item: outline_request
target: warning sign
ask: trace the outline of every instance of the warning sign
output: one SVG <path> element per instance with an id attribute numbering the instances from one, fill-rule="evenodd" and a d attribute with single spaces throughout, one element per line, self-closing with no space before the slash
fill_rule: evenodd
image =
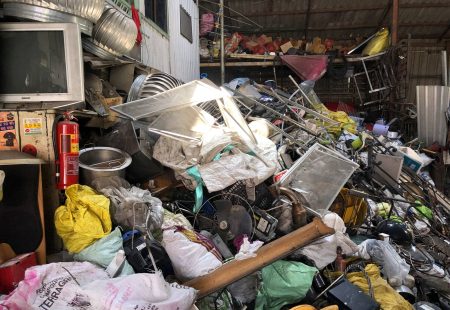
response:
<path id="1" fill-rule="evenodd" d="M 41 118 L 25 118 L 23 119 L 24 125 L 24 132 L 25 136 L 30 135 L 41 135 L 43 132 L 43 119 Z"/>

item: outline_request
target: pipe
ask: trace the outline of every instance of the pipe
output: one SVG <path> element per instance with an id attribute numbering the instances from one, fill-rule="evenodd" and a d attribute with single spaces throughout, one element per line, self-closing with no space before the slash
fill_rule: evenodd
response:
<path id="1" fill-rule="evenodd" d="M 191 287 L 198 290 L 197 298 L 201 298 L 217 291 L 249 275 L 278 260 L 282 259 L 301 247 L 305 246 L 320 238 L 334 233 L 334 229 L 326 226 L 319 218 L 315 218 L 312 222 L 303 227 L 296 230 L 260 248 L 256 253 L 256 257 L 240 260 L 234 260 L 223 265 L 209 274 L 196 278 L 182 284 Z"/>
<path id="2" fill-rule="evenodd" d="M 299 228 L 306 225 L 307 223 L 307 214 L 306 210 L 302 205 L 302 204 L 299 199 L 299 197 L 295 192 L 290 189 L 284 187 L 280 187 L 278 190 L 279 194 L 283 195 L 288 197 L 288 198 L 292 203 L 292 214 L 294 226 L 294 228 Z"/>
<path id="3" fill-rule="evenodd" d="M 398 26 L 399 6 L 399 0 L 393 0 L 392 9 L 392 27 L 391 31 L 392 33 L 392 44 L 393 46 L 397 44 L 398 42 Z"/>
<path id="4" fill-rule="evenodd" d="M 220 58 L 221 78 L 221 84 L 222 86 L 225 82 L 225 59 L 224 38 L 224 0 L 220 0 Z"/>

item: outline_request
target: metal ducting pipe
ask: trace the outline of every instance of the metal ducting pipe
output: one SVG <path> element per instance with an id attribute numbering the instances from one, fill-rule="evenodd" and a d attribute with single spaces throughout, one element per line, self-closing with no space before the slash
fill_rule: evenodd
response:
<path id="1" fill-rule="evenodd" d="M 108 7 L 95 25 L 92 34 L 92 38 L 83 38 L 83 46 L 85 49 L 103 59 L 112 59 L 127 53 L 134 47 L 136 40 L 138 30 L 133 20 L 127 16 L 112 7 Z"/>
<path id="2" fill-rule="evenodd" d="M 308 205 L 304 197 L 288 188 L 282 187 L 271 186 L 269 189 L 273 196 L 282 195 L 286 196 L 290 200 L 292 204 L 292 215 L 293 225 L 295 229 L 299 228 L 307 224 L 307 212 L 304 205 Z"/>
<path id="3" fill-rule="evenodd" d="M 156 73 L 148 75 L 140 75 L 134 80 L 129 92 L 127 102 L 149 97 L 176 87 L 183 85 L 183 82 L 166 73 Z"/>
<path id="4" fill-rule="evenodd" d="M 105 0 L 1 0 L 5 17 L 6 16 L 12 16 L 20 18 L 43 22 L 63 22 L 76 23 L 80 26 L 80 31 L 90 36 L 94 25 L 92 24 L 97 22 L 101 16 L 105 5 Z"/>

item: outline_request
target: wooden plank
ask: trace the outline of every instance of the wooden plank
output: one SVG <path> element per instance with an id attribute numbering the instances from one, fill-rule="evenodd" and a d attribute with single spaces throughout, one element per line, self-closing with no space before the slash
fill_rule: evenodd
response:
<path id="1" fill-rule="evenodd" d="M 235 58 L 248 59 L 267 60 L 274 60 L 276 56 L 274 55 L 267 55 L 249 54 L 238 54 L 234 53 L 229 55 L 230 58 Z"/>
<path id="2" fill-rule="evenodd" d="M 282 64 L 278 62 L 270 61 L 262 61 L 258 62 L 226 62 L 225 65 L 227 67 L 260 67 L 277 66 L 281 66 Z M 216 62 L 212 62 L 214 63 L 202 63 L 201 62 L 200 67 L 204 68 L 205 67 L 220 67 L 220 63 Z"/>

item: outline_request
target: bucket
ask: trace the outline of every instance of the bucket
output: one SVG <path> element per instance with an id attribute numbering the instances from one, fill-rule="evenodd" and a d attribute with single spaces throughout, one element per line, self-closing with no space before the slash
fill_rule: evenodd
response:
<path id="1" fill-rule="evenodd" d="M 79 156 L 80 184 L 91 186 L 92 182 L 97 178 L 118 176 L 124 178 L 126 169 L 132 162 L 130 155 L 119 149 L 108 147 L 92 147 L 80 150 Z"/>

